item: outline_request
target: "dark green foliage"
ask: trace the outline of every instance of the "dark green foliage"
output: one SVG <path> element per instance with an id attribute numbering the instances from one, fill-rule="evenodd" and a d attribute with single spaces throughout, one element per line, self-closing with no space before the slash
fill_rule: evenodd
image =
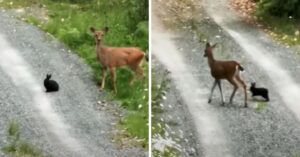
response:
<path id="1" fill-rule="evenodd" d="M 275 16 L 282 17 L 286 17 L 290 16 L 295 17 L 300 17 L 300 0 L 261 0 L 259 3 L 259 14 L 269 14 Z"/>

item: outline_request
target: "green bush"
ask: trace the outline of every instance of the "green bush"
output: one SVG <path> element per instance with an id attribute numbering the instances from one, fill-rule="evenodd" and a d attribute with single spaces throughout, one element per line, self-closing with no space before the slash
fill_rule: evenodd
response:
<path id="1" fill-rule="evenodd" d="M 282 17 L 286 17 L 290 16 L 295 17 L 300 17 L 300 0 L 261 0 L 259 3 L 259 14 L 269 14 L 275 16 Z"/>

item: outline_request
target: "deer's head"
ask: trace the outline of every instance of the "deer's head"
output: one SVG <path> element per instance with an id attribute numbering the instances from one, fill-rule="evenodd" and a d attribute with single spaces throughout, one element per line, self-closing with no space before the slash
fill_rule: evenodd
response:
<path id="1" fill-rule="evenodd" d="M 108 27 L 104 27 L 103 29 L 98 31 L 93 27 L 91 27 L 90 30 L 94 35 L 95 38 L 97 42 L 100 42 L 104 36 L 109 30 L 109 28 Z"/>
<path id="2" fill-rule="evenodd" d="M 216 44 L 215 44 L 211 46 L 210 43 L 206 43 L 206 47 L 204 53 L 204 57 L 207 57 L 212 56 L 212 51 L 216 46 Z"/>

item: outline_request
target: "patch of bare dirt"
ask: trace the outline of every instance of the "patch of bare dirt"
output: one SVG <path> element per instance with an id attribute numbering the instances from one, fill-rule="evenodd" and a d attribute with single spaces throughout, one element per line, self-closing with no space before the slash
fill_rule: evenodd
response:
<path id="1" fill-rule="evenodd" d="M 29 7 L 27 7 L 14 9 L 10 10 L 18 17 L 23 19 L 25 18 L 32 17 L 44 23 L 48 22 L 49 18 L 48 11 L 45 5 L 33 5 Z"/>
<path id="2" fill-rule="evenodd" d="M 152 3 L 153 9 L 152 13 L 157 15 L 164 24 L 169 27 L 172 28 L 175 26 L 177 26 L 182 23 L 185 23 L 193 21 L 197 19 L 200 19 L 199 16 L 202 16 L 202 13 L 200 12 L 201 8 L 199 1 L 195 0 L 182 0 L 178 1 L 170 0 L 153 0 Z"/>
<path id="3" fill-rule="evenodd" d="M 256 16 L 253 16 L 257 8 L 257 6 L 256 2 L 253 1 L 255 0 L 231 0 L 229 5 L 230 5 L 229 7 L 238 11 L 243 18 L 247 22 L 252 23 L 256 23 Z"/>

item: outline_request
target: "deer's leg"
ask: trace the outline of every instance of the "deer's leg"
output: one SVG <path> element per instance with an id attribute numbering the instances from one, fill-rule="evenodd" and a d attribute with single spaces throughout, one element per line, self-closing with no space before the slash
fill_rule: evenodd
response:
<path id="1" fill-rule="evenodd" d="M 141 66 L 138 66 L 138 67 L 136 71 L 137 76 L 138 74 L 139 79 L 144 79 L 145 78 L 143 70 Z"/>
<path id="2" fill-rule="evenodd" d="M 222 91 L 221 82 L 219 79 L 217 82 L 220 92 L 221 96 L 221 104 L 224 105 L 224 99 Z"/>
<path id="3" fill-rule="evenodd" d="M 215 80 L 211 89 L 211 90 L 209 98 L 208 103 L 211 103 L 212 95 L 215 88 L 217 84 L 217 80 Z"/>
<path id="4" fill-rule="evenodd" d="M 131 85 L 135 82 L 137 76 L 139 79 L 145 78 L 144 77 L 143 71 L 142 67 L 141 67 L 137 65 L 133 65 L 135 66 L 130 66 L 131 70 L 134 71 L 134 75 L 130 82 L 130 86 Z"/>
<path id="5" fill-rule="evenodd" d="M 137 73 L 136 70 L 136 69 L 131 68 L 134 72 L 132 79 L 131 79 L 129 84 L 132 85 L 133 85 L 134 81 L 135 83 Z"/>
<path id="6" fill-rule="evenodd" d="M 244 106 L 247 107 L 247 87 L 245 83 L 240 77 L 238 74 L 236 77 L 237 81 L 241 84 L 244 90 L 245 97 L 244 100 Z"/>
<path id="7" fill-rule="evenodd" d="M 103 90 L 105 86 L 106 73 L 107 69 L 104 65 L 102 68 L 102 78 L 101 85 L 100 89 Z"/>
<path id="8" fill-rule="evenodd" d="M 230 98 L 230 104 L 232 104 L 234 96 L 238 88 L 238 84 L 235 82 L 233 78 L 231 78 L 227 80 L 234 86 L 234 88 Z"/>
<path id="9" fill-rule="evenodd" d="M 112 79 L 112 83 L 115 94 L 117 93 L 116 82 L 116 69 L 113 67 L 111 67 L 110 70 Z"/>

